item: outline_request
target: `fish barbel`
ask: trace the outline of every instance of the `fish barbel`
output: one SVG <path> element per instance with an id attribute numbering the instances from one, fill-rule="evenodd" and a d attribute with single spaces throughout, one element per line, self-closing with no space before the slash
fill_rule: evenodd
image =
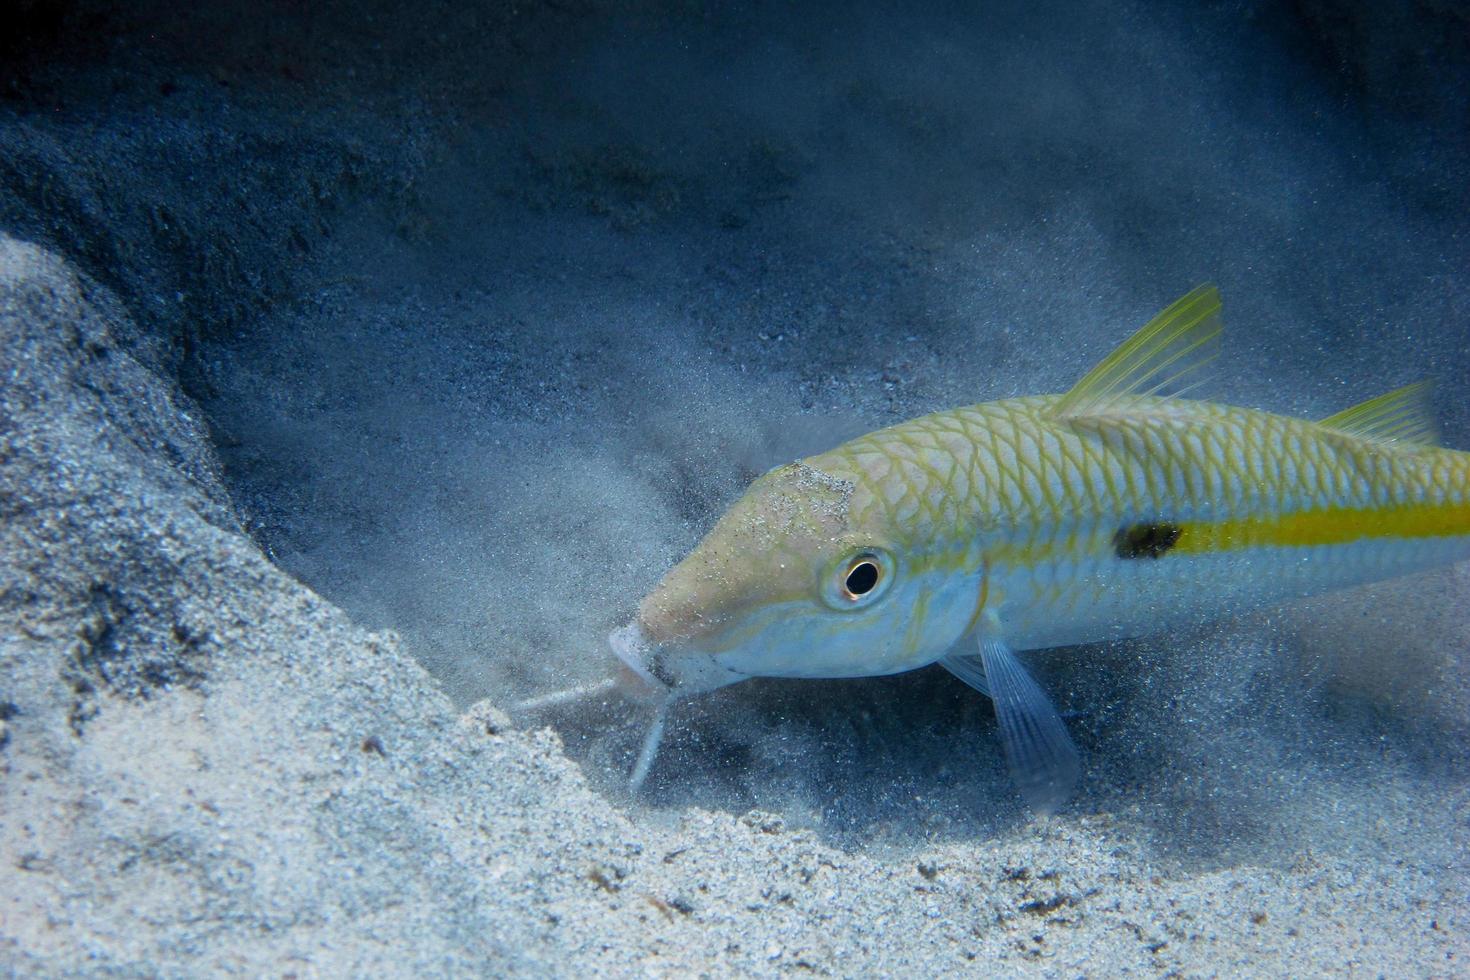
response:
<path id="1" fill-rule="evenodd" d="M 1056 710 L 1016 656 L 1016 651 L 1138 635 L 1270 602 L 1390 577 L 1470 557 L 1470 454 L 1438 448 L 1424 384 L 1399 389 L 1317 422 L 1182 397 L 1219 346 L 1219 291 L 1206 284 L 1167 308 L 1065 394 L 1016 398 L 931 414 L 854 439 L 830 451 L 773 469 L 755 481 L 685 560 L 669 571 L 640 605 L 635 619 L 609 638 L 616 654 L 659 700 L 659 713 L 634 773 L 635 786 L 647 775 L 671 701 L 751 677 L 833 678 L 892 674 L 937 662 L 994 701 L 1002 744 L 1012 776 L 1033 808 L 1048 812 L 1067 798 L 1080 774 L 1079 757 Z"/>

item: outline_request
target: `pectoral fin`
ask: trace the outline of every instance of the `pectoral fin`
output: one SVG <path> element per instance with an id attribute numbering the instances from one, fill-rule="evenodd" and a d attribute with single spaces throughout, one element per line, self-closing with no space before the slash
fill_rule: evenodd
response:
<path id="1" fill-rule="evenodd" d="M 987 681 L 983 664 L 977 655 L 962 655 L 951 652 L 940 659 L 939 663 L 957 678 L 987 697 L 992 695 Z"/>
<path id="2" fill-rule="evenodd" d="M 1069 798 L 1080 776 L 1080 758 L 1056 709 L 1013 652 L 997 637 L 982 630 L 979 637 L 980 660 L 986 685 L 994 702 L 1003 749 L 1012 777 L 1029 805 L 1039 813 L 1051 813 Z M 945 658 L 944 665 L 976 689 L 985 689 L 951 665 L 950 658 Z M 965 663 L 963 670 L 973 672 L 973 657 L 952 658 Z"/>

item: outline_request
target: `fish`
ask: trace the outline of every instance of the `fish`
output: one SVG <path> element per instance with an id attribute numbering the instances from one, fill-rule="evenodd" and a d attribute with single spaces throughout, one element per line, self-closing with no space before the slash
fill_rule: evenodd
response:
<path id="1" fill-rule="evenodd" d="M 608 643 L 622 664 L 618 687 L 638 690 L 656 709 L 630 780 L 635 791 L 650 771 L 672 703 L 753 677 L 845 678 L 887 675 L 938 664 L 993 702 L 1002 752 L 1020 795 L 1036 813 L 1052 813 L 1071 797 L 1082 773 L 1081 758 L 1060 715 L 1019 655 L 1023 651 L 1139 636 L 1264 605 L 1470 559 L 1470 454 L 1440 447 L 1426 383 L 1409 384 L 1316 422 L 1188 397 L 1205 378 L 1221 344 L 1221 300 L 1217 286 L 1205 283 L 1167 307 L 1063 394 L 1010 398 L 930 414 L 858 437 L 823 453 L 778 466 L 756 479 L 685 558 L 667 572 Z"/>

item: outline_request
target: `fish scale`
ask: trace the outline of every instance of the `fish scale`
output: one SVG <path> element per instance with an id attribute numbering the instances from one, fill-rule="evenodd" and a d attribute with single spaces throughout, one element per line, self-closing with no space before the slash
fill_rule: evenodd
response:
<path id="1" fill-rule="evenodd" d="M 1011 640 L 1030 646 L 1132 635 L 1160 627 L 1161 607 L 1178 620 L 1200 619 L 1240 601 L 1301 595 L 1439 563 L 1445 547 L 1441 535 L 1416 535 L 1407 549 L 1400 534 L 1378 534 L 1368 520 L 1384 510 L 1464 503 L 1470 475 L 1467 455 L 1423 447 L 1396 447 L 1334 431 L 1311 422 L 1214 403 L 1153 397 L 1136 399 L 1110 430 L 1057 418 L 1053 410 L 1062 396 L 1040 396 L 1001 401 L 929 415 L 864 436 L 805 462 L 855 486 L 851 507 L 859 524 L 882 514 L 902 532 L 897 540 L 916 569 L 990 551 L 992 575 L 1018 619 Z M 1117 561 L 1113 540 L 1119 529 L 1148 520 L 1182 525 L 1181 546 L 1203 535 L 1202 553 L 1236 552 L 1236 560 L 1213 572 L 1199 562 Z M 1251 548 L 1226 548 L 1218 528 L 1254 518 L 1279 518 L 1301 513 L 1326 515 L 1319 544 L 1278 544 L 1267 537 Z M 1288 556 L 1313 563 L 1313 576 L 1279 575 L 1264 589 L 1252 581 L 1231 582 L 1231 573 L 1249 577 L 1260 562 Z M 1072 625 L 1055 617 L 1079 614 L 1079 591 L 1109 591 L 1108 577 L 1117 577 L 1121 602 L 1093 605 L 1085 620 Z M 1032 619 L 1050 619 L 1050 630 L 1032 637 Z M 1351 533 L 1358 521 L 1362 545 L 1337 540 Z M 1201 574 L 1216 588 L 1207 596 L 1198 589 Z"/>
<path id="2" fill-rule="evenodd" d="M 1044 812 L 1062 804 L 1080 775 L 1080 759 L 1054 706 L 1017 657 L 1017 651 L 1131 636 L 1281 600 L 1470 558 L 1470 454 L 1438 448 L 1424 385 L 1403 387 L 1316 422 L 1183 397 L 1197 383 L 1218 345 L 1220 300 L 1214 286 L 1201 286 L 1163 311 L 1064 394 L 1008 399 L 932 414 L 857 438 L 833 450 L 774 469 L 757 480 L 685 559 L 667 573 L 611 642 L 634 682 L 654 692 L 659 707 L 634 773 L 635 786 L 649 771 L 670 703 L 752 676 L 843 677 L 889 674 L 937 663 L 993 700 L 1006 762 L 1028 803 Z"/>

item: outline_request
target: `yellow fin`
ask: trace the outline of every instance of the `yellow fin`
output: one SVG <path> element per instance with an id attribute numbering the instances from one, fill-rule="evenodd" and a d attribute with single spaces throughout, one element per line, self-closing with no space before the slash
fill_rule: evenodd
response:
<path id="1" fill-rule="evenodd" d="M 1381 442 L 1430 447 L 1439 446 L 1439 435 L 1430 400 L 1431 384 L 1427 381 L 1407 385 L 1361 403 L 1320 421 L 1321 426 L 1360 438 Z"/>
<path id="2" fill-rule="evenodd" d="M 1219 291 L 1212 283 L 1197 287 L 1161 312 L 1086 375 L 1052 409 L 1058 418 L 1082 418 L 1124 409 L 1136 397 L 1155 395 L 1178 395 L 1199 383 L 1199 372 L 1217 354 L 1221 329 Z"/>

